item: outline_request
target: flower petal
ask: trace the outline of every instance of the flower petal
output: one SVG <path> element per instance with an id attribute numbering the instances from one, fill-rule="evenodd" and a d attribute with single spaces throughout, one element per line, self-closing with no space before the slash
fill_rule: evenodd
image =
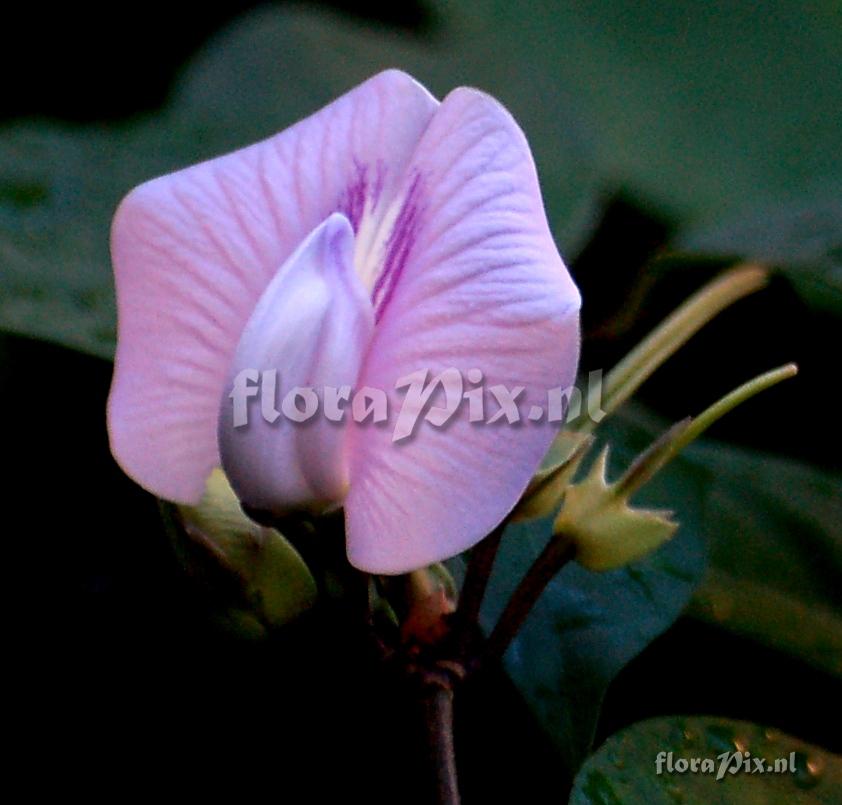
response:
<path id="1" fill-rule="evenodd" d="M 334 213 L 312 233 L 281 268 L 264 293 L 249 320 L 238 345 L 221 406 L 218 431 L 222 466 L 240 500 L 254 509 L 280 514 L 290 509 L 309 508 L 318 511 L 343 500 L 348 481 L 344 451 L 345 425 L 323 415 L 324 388 L 353 387 L 373 330 L 373 312 L 369 297 L 356 273 L 353 261 L 354 237 L 350 222 L 342 214 Z M 311 407 L 302 395 L 290 396 L 296 408 L 288 408 L 282 398 L 297 388 L 307 388 Z M 248 385 L 253 399 L 250 404 L 246 390 Z M 266 370 L 274 370 L 267 384 Z M 301 422 L 292 420 L 301 412 Z"/>
<path id="2" fill-rule="evenodd" d="M 399 410 L 404 395 L 394 389 L 397 379 L 425 369 L 433 377 L 447 368 L 482 370 L 486 390 L 497 384 L 526 389 L 517 401 L 523 422 L 469 423 L 467 405 L 443 428 L 422 422 L 412 438 L 393 442 L 393 429 L 353 426 L 349 440 L 351 485 L 346 504 L 350 561 L 369 572 L 401 573 L 464 551 L 492 530 L 513 507 L 545 453 L 559 425 L 547 422 L 548 388 L 567 388 L 574 380 L 579 350 L 578 313 L 581 299 L 554 245 L 545 217 L 534 165 L 525 137 L 508 113 L 497 102 L 476 90 L 460 89 L 447 96 L 424 134 L 405 177 L 404 206 L 395 220 L 384 264 L 373 293 L 378 325 L 358 384 L 389 390 L 391 411 Z M 534 404 L 546 412 L 541 423 L 525 420 Z M 490 415 L 498 408 L 486 391 L 486 407 Z"/>
<path id="3" fill-rule="evenodd" d="M 387 207 L 415 147 L 438 104 L 415 80 L 395 70 L 372 78 L 311 117 L 262 143 L 148 182 L 128 195 L 116 214 L 111 235 L 118 303 L 118 347 L 109 407 L 109 430 L 113 454 L 126 472 L 149 491 L 183 504 L 199 501 L 207 475 L 219 462 L 216 433 L 220 396 L 238 339 L 252 310 L 280 266 L 313 228 L 335 211 L 343 211 L 356 229 L 363 215 Z"/>

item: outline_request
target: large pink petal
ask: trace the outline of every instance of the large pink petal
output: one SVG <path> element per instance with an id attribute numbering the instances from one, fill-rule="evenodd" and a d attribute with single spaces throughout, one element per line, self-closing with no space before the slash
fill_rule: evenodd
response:
<path id="1" fill-rule="evenodd" d="M 350 222 L 337 212 L 317 228 L 290 257 L 264 292 L 241 336 L 223 396 L 219 422 L 219 442 L 222 466 L 239 498 L 251 508 L 281 514 L 290 509 L 309 508 L 318 511 L 341 502 L 347 492 L 348 480 L 344 446 L 347 429 L 337 414 L 333 419 L 324 416 L 324 389 L 354 386 L 373 331 L 373 312 L 369 296 L 356 273 L 353 260 L 354 237 Z M 285 410 L 281 399 L 298 387 L 309 389 L 313 415 L 294 422 Z M 251 374 L 254 398 L 240 397 L 241 423 L 236 422 L 235 379 L 244 372 Z M 301 395 L 293 412 L 312 413 Z M 270 384 L 257 382 L 266 370 L 274 371 Z"/>
<path id="2" fill-rule="evenodd" d="M 428 92 L 407 75 L 391 70 L 369 80 L 308 119 L 262 143 L 148 182 L 133 191 L 122 203 L 113 223 L 112 250 L 118 301 L 118 348 L 108 416 L 112 451 L 125 471 L 145 488 L 167 499 L 189 503 L 199 500 L 208 474 L 219 462 L 216 433 L 220 397 L 234 350 L 247 319 L 275 273 L 308 233 L 335 210 L 344 212 L 356 229 L 365 213 L 370 219 L 388 208 L 406 164 L 438 104 Z"/>
<path id="3" fill-rule="evenodd" d="M 390 390 L 392 423 L 403 396 L 393 389 L 399 378 L 427 368 L 432 376 L 452 366 L 465 373 L 476 367 L 485 374 L 485 385 L 526 386 L 519 405 L 524 418 L 533 404 L 547 408 L 547 390 L 573 383 L 579 351 L 578 314 L 581 299 L 552 241 L 545 217 L 535 169 L 525 137 L 508 113 L 494 100 L 475 90 L 459 89 L 447 96 L 424 134 L 405 177 L 404 202 L 390 237 L 384 268 L 373 291 L 379 324 L 358 384 Z M 401 573 L 461 552 L 493 529 L 516 503 L 559 427 L 544 420 L 539 424 L 471 424 L 466 406 L 443 429 L 421 422 L 414 437 L 394 443 L 393 430 L 360 425 L 350 431 L 351 488 L 346 503 L 349 558 L 359 568 L 380 573 Z"/>

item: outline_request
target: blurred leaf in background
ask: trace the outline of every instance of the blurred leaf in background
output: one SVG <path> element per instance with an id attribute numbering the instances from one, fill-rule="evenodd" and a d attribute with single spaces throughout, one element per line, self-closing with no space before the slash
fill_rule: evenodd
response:
<path id="1" fill-rule="evenodd" d="M 733 5 L 719 11 L 697 3 L 533 3 L 527 15 L 508 3 L 479 0 L 470 3 L 434 5 L 440 31 L 433 38 L 413 39 L 314 11 L 263 8 L 211 39 L 187 69 L 163 113 L 118 128 L 77 128 L 27 121 L 6 125 L 0 135 L 0 278 L 4 284 L 0 321 L 6 328 L 51 339 L 104 356 L 112 353 L 114 325 L 106 235 L 115 204 L 134 183 L 272 134 L 314 110 L 381 68 L 400 65 L 440 94 L 462 83 L 481 86 L 508 105 L 527 133 L 535 151 L 552 224 L 565 254 L 575 254 L 592 226 L 600 194 L 621 186 L 666 210 L 684 226 L 702 221 L 722 221 L 761 201 L 800 202 L 838 187 L 842 178 L 837 110 L 842 104 L 842 22 L 834 3 L 776 2 L 759 7 Z"/>
<path id="2" fill-rule="evenodd" d="M 814 308 L 838 316 L 842 316 L 842 196 L 836 180 L 836 197 L 818 197 L 796 203 L 755 205 L 744 213 L 716 226 L 691 229 L 680 238 L 677 245 L 691 254 L 733 258 L 748 254 L 781 271 L 791 282 L 804 299 Z"/>

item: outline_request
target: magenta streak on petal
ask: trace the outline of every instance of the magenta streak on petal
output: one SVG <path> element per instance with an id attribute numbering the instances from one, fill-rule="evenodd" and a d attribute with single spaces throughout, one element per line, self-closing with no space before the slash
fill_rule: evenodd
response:
<path id="1" fill-rule="evenodd" d="M 354 159 L 354 165 L 356 176 L 352 183 L 346 188 L 338 204 L 338 211 L 342 212 L 349 220 L 355 233 L 357 233 L 364 212 L 368 189 L 367 166 Z"/>
<path id="2" fill-rule="evenodd" d="M 386 247 L 386 256 L 383 267 L 372 291 L 372 300 L 375 310 L 375 323 L 379 321 L 394 291 L 416 238 L 419 222 L 420 208 L 418 198 L 420 191 L 420 174 L 415 174 L 389 237 Z"/>
<path id="3" fill-rule="evenodd" d="M 371 197 L 372 201 L 372 208 L 376 207 L 379 203 L 385 183 L 386 175 L 386 165 L 382 159 L 378 159 L 376 167 L 376 175 Z"/>

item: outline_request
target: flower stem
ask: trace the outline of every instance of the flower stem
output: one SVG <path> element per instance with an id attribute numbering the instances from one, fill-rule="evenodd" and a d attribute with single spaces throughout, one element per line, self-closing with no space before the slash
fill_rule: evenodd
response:
<path id="1" fill-rule="evenodd" d="M 462 658 L 467 654 L 478 620 L 481 606 L 492 569 L 502 538 L 506 523 L 506 520 L 472 549 L 469 560 L 465 578 L 459 600 L 459 604 L 456 615 L 457 628 L 459 632 L 459 651 Z"/>
<path id="2" fill-rule="evenodd" d="M 552 537 L 542 552 L 529 569 L 514 592 L 489 638 L 485 652 L 487 659 L 500 659 L 548 584 L 564 565 L 573 558 L 575 551 L 575 544 L 562 533 Z"/>
<path id="3" fill-rule="evenodd" d="M 698 437 L 711 425 L 727 413 L 750 398 L 786 379 L 794 377 L 798 372 L 797 364 L 789 363 L 752 379 L 728 394 L 692 420 L 687 428 L 675 442 L 672 448 L 672 452 L 677 454 Z"/>
<path id="4" fill-rule="evenodd" d="M 453 689 L 446 676 L 435 675 L 427 680 L 423 700 L 428 751 L 435 790 L 435 802 L 439 805 L 459 805 L 460 801 L 457 778 L 453 732 Z"/>

